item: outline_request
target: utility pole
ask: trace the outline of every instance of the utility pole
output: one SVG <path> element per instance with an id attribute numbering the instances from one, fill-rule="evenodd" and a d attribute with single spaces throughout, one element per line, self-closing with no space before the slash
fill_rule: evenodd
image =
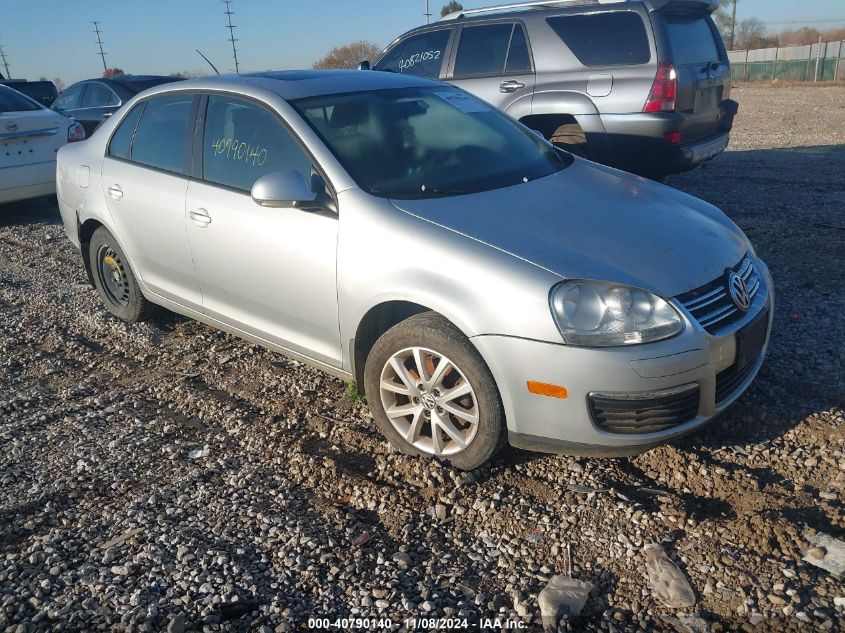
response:
<path id="1" fill-rule="evenodd" d="M 429 7 L 429 0 L 425 0 L 425 10 L 424 15 L 426 18 L 426 24 L 429 24 L 430 22 L 431 15 Z"/>
<path id="2" fill-rule="evenodd" d="M 100 21 L 93 21 L 92 24 L 94 27 L 94 31 L 97 36 L 97 41 L 99 49 L 99 54 L 101 58 L 104 70 L 106 73 L 108 70 L 105 57 L 105 53 L 103 50 L 103 43 L 101 39 L 101 32 L 99 28 Z"/>
<path id="3" fill-rule="evenodd" d="M 7 59 L 5 53 L 4 47 L 0 44 L 0 58 L 2 58 L 2 62 L 5 68 L 6 74 L 6 79 L 11 79 L 11 75 L 9 69 Z"/>
<path id="4" fill-rule="evenodd" d="M 736 16 L 737 0 L 733 0 L 732 5 L 731 31 L 730 40 L 730 50 L 734 50 L 735 44 L 736 20 Z"/>
<path id="5" fill-rule="evenodd" d="M 222 0 L 226 7 L 225 15 L 227 16 L 228 22 L 228 27 L 230 35 L 229 41 L 230 41 L 232 45 L 235 69 L 235 73 L 239 73 L 239 66 L 237 54 L 236 43 L 237 39 L 234 36 L 234 30 L 235 26 L 233 26 L 231 17 L 234 13 L 230 9 L 231 0 Z"/>

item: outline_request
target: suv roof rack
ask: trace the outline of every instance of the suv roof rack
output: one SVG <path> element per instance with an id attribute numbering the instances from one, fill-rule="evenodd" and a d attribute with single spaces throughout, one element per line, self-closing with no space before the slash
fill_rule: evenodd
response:
<path id="1" fill-rule="evenodd" d="M 535 8 L 555 8 L 559 5 L 584 5 L 607 4 L 626 2 L 628 0 L 535 0 L 478 8 L 474 9 L 462 10 L 451 13 L 441 18 L 441 21 L 453 20 L 472 15 L 504 11 Z"/>

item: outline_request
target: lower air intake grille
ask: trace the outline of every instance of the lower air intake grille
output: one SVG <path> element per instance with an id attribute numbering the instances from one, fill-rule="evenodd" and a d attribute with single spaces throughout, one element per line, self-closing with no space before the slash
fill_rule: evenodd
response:
<path id="1" fill-rule="evenodd" d="M 670 391 L 655 393 L 623 394 L 590 394 L 588 398 L 591 416 L 595 424 L 605 432 L 617 434 L 643 434 L 659 432 L 685 423 L 695 418 L 699 407 L 699 385 L 684 386 Z"/>
<path id="2" fill-rule="evenodd" d="M 734 365 L 718 373 L 716 377 L 716 393 L 715 395 L 716 405 L 719 406 L 735 395 L 737 391 L 756 367 L 758 361 L 757 359 L 748 363 L 743 369 L 739 369 Z"/>

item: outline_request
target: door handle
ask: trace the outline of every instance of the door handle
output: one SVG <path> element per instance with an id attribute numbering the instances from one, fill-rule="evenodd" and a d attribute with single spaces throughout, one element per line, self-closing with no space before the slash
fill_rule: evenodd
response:
<path id="1" fill-rule="evenodd" d="M 189 212 L 189 216 L 192 220 L 198 227 L 203 228 L 207 227 L 211 222 L 211 217 L 206 210 L 202 208 L 198 208 Z"/>
<path id="2" fill-rule="evenodd" d="M 500 92 L 505 93 L 509 93 L 514 92 L 525 87 L 523 83 L 513 80 L 509 80 L 500 83 L 499 88 Z"/>
<path id="3" fill-rule="evenodd" d="M 111 186 L 107 190 L 109 194 L 115 201 L 119 201 L 123 196 L 123 192 L 120 186 L 116 184 Z"/>

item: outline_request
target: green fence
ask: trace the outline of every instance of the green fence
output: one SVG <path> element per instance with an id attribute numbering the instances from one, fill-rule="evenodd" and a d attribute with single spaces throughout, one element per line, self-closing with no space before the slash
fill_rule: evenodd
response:
<path id="1" fill-rule="evenodd" d="M 814 81 L 816 77 L 816 60 L 792 60 L 753 62 L 735 62 L 731 64 L 733 80 L 738 82 L 786 80 L 801 81 Z M 818 64 L 818 81 L 832 81 L 836 79 L 837 61 L 839 61 L 839 79 L 845 75 L 845 60 L 829 59 L 821 59 Z"/>
<path id="2" fill-rule="evenodd" d="M 816 77 L 816 60 L 784 60 L 782 61 L 748 62 L 735 62 L 731 64 L 733 80 L 741 82 L 749 81 L 777 80 L 814 81 Z M 821 59 L 818 65 L 818 81 L 832 81 L 836 79 L 837 61 L 839 61 L 839 79 L 845 75 L 845 60 L 829 59 Z"/>

